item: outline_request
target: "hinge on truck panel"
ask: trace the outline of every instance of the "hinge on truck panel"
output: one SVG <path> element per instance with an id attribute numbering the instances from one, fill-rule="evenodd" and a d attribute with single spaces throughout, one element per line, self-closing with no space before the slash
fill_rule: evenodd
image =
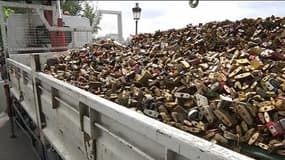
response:
<path id="1" fill-rule="evenodd" d="M 89 108 L 90 107 L 85 104 L 81 102 L 79 102 L 79 106 L 80 122 L 80 127 L 83 135 L 84 141 L 84 145 L 86 156 L 88 160 L 94 160 L 96 156 L 95 155 L 95 149 L 94 145 L 95 139 L 92 135 L 93 134 L 89 135 L 88 132 L 87 134 L 84 128 L 88 126 L 84 126 L 84 117 L 86 117 L 90 118 Z M 92 128 L 89 129 L 92 130 Z"/>
<path id="2" fill-rule="evenodd" d="M 79 102 L 79 109 L 80 119 L 80 123 L 81 131 L 85 132 L 84 131 L 84 116 L 90 117 L 89 116 L 89 107 L 83 103 L 81 102 Z"/>
<path id="3" fill-rule="evenodd" d="M 33 58 L 32 61 L 32 68 L 33 68 L 35 72 L 40 72 L 41 70 L 40 60 L 40 56 L 38 55 L 33 55 L 32 58 Z"/>
<path id="4" fill-rule="evenodd" d="M 41 125 L 42 129 L 43 128 L 46 126 L 46 119 L 44 113 L 42 112 L 42 108 L 41 97 L 42 91 L 40 86 L 41 84 L 39 80 L 36 80 L 35 84 L 36 92 L 34 92 L 38 95 L 35 95 L 37 99 L 38 104 L 38 108 L 39 112 L 37 113 L 39 113 L 39 117 Z"/>
<path id="5" fill-rule="evenodd" d="M 51 92 L 52 104 L 52 108 L 55 109 L 59 106 L 59 103 L 56 99 L 57 96 L 58 98 L 58 90 L 56 88 L 52 87 L 51 88 Z"/>
<path id="6" fill-rule="evenodd" d="M 24 71 L 22 71 L 23 83 L 25 85 L 29 84 L 28 83 L 28 74 Z"/>
<path id="7" fill-rule="evenodd" d="M 20 102 L 24 101 L 24 98 L 22 90 L 21 92 L 20 90 L 19 101 Z"/>

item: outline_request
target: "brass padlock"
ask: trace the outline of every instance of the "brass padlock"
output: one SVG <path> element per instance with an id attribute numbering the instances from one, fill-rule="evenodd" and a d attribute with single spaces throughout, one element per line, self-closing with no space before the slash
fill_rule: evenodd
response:
<path id="1" fill-rule="evenodd" d="M 247 111 L 246 107 L 240 104 L 238 104 L 237 106 L 236 104 L 237 112 L 242 119 L 249 125 L 252 125 L 253 123 L 253 119 L 249 112 Z"/>
<path id="2" fill-rule="evenodd" d="M 229 127 L 231 127 L 234 123 L 230 115 L 226 112 L 220 109 L 216 109 L 213 111 L 217 118 L 223 122 L 223 123 Z"/>
<path id="3" fill-rule="evenodd" d="M 249 145 L 251 145 L 259 138 L 260 134 L 261 133 L 257 132 L 255 133 L 254 133 L 251 137 L 248 142 Z"/>

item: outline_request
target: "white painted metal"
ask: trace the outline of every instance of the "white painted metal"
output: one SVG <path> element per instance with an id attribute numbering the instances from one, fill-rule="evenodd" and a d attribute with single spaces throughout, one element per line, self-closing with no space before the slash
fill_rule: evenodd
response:
<path id="1" fill-rule="evenodd" d="M 118 35 L 119 41 L 123 42 L 123 37 L 122 22 L 122 15 L 121 11 L 104 10 L 103 10 L 100 10 L 98 11 L 99 15 L 106 14 L 112 14 L 117 15 L 117 23 Z"/>
<path id="2" fill-rule="evenodd" d="M 29 65 L 25 65 L 18 61 L 9 58 L 8 63 L 10 67 L 15 68 L 20 71 L 26 71 L 33 80 L 39 82 L 37 87 L 41 89 L 38 101 L 41 102 L 37 107 L 41 108 L 45 119 L 46 126 L 42 128 L 43 136 L 48 139 L 62 157 L 67 160 L 87 160 L 91 159 L 102 160 L 148 160 L 152 159 L 159 160 L 195 160 L 199 159 L 204 160 L 250 160 L 250 158 L 195 136 L 172 127 L 131 110 L 71 85 L 56 79 L 49 75 L 39 72 L 27 72 L 33 69 Z M 14 74 L 10 74 L 12 83 L 12 93 L 26 92 L 29 88 L 23 88 L 22 85 L 17 86 L 17 79 Z M 34 59 L 26 60 L 36 55 L 21 55 L 24 63 L 35 61 Z M 40 60 L 43 64 L 46 58 L 54 54 L 50 54 L 40 55 Z M 24 98 L 23 103 L 27 100 Z"/>
<path id="3" fill-rule="evenodd" d="M 42 39 L 48 39 L 48 34 L 46 35 L 47 37 L 36 37 L 37 32 L 36 27 L 38 26 L 42 26 L 45 24 L 41 20 L 39 15 L 35 14 L 30 15 L 26 14 L 13 14 L 9 16 L 7 26 L 8 29 L 7 32 L 8 50 L 10 54 L 15 53 L 18 51 L 48 50 L 58 48 L 67 48 L 63 46 L 61 47 L 53 47 L 49 44 L 50 45 L 44 45 L 40 46 L 37 42 L 39 38 Z M 66 44 L 68 48 L 75 48 L 80 47 L 92 41 L 92 32 L 81 32 L 75 31 L 73 35 L 71 35 L 73 39 L 71 44 Z M 85 17 L 75 16 L 69 16 L 63 15 L 62 18 L 66 26 L 70 27 L 69 29 L 73 31 L 72 27 L 73 28 L 83 28 L 90 25 L 89 19 Z M 66 38 L 71 38 L 70 36 Z M 30 47 L 32 45 L 35 47 Z"/>
<path id="4" fill-rule="evenodd" d="M 38 8 L 46 10 L 55 10 L 54 6 L 41 5 L 37 4 L 27 4 L 27 3 L 23 1 L 22 3 L 20 2 L 14 2 L 0 1 L 0 5 L 7 7 L 25 8 L 30 9 Z"/>

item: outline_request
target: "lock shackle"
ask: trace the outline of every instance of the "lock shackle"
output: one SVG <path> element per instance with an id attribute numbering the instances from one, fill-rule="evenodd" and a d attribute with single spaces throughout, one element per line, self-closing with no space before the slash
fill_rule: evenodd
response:
<path id="1" fill-rule="evenodd" d="M 199 2 L 199 0 L 189 0 L 189 6 L 192 8 L 196 8 L 198 6 Z"/>

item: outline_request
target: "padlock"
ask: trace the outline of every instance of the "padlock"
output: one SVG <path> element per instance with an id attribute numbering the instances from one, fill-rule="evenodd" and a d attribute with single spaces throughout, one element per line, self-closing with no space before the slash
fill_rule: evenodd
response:
<path id="1" fill-rule="evenodd" d="M 184 120 L 183 123 L 188 126 L 191 127 L 194 125 L 189 121 L 187 120 Z"/>
<path id="2" fill-rule="evenodd" d="M 234 123 L 231 116 L 226 112 L 220 109 L 216 109 L 213 111 L 217 118 L 223 122 L 223 123 L 229 127 L 231 127 Z"/>
<path id="3" fill-rule="evenodd" d="M 182 130 L 187 131 L 193 133 L 200 133 L 201 131 L 201 129 L 193 127 L 183 126 L 182 125 Z"/>
<path id="4" fill-rule="evenodd" d="M 208 105 L 208 101 L 207 97 L 203 96 L 200 94 L 195 94 L 196 100 L 197 100 L 197 104 L 199 107 L 202 106 L 207 106 Z"/>
<path id="5" fill-rule="evenodd" d="M 237 106 L 236 104 L 237 112 L 242 119 L 249 125 L 252 125 L 253 123 L 253 119 L 249 112 L 247 111 L 246 106 L 239 104 Z"/>
<path id="6" fill-rule="evenodd" d="M 240 64 L 249 64 L 250 63 L 247 58 L 243 58 L 245 59 L 237 59 L 236 62 Z"/>
<path id="7" fill-rule="evenodd" d="M 187 117 L 187 119 L 190 120 L 202 120 L 203 118 L 203 114 L 201 113 L 200 112 L 197 108 L 193 108 L 188 112 Z"/>
<path id="8" fill-rule="evenodd" d="M 231 140 L 237 141 L 238 139 L 238 135 L 232 133 L 228 131 L 224 131 L 224 134 L 223 135 L 226 139 Z"/>
<path id="9" fill-rule="evenodd" d="M 228 140 L 220 134 L 218 133 L 216 133 L 213 139 L 214 139 L 219 142 L 223 144 L 228 144 Z"/>
<path id="10" fill-rule="evenodd" d="M 247 72 L 239 74 L 234 77 L 236 79 L 241 79 L 251 76 L 251 73 L 250 72 Z"/>
<path id="11" fill-rule="evenodd" d="M 242 121 L 240 127 L 241 125 L 241 129 L 242 127 L 243 132 L 247 132 L 248 130 L 248 126 L 246 122 L 244 121 Z"/>
<path id="12" fill-rule="evenodd" d="M 260 59 L 259 57 L 255 57 L 253 60 L 252 59 L 250 63 L 251 65 L 254 69 L 259 69 L 263 64 L 263 63 Z"/>
<path id="13" fill-rule="evenodd" d="M 255 132 L 255 128 L 253 128 L 249 129 L 241 138 L 241 141 L 244 142 L 248 141 L 254 133 Z"/>
<path id="14" fill-rule="evenodd" d="M 159 114 L 157 111 L 146 109 L 145 108 L 143 112 L 148 116 L 154 118 L 158 118 Z"/>
<path id="15" fill-rule="evenodd" d="M 175 92 L 174 95 L 175 97 L 184 99 L 188 99 L 192 96 L 188 93 L 178 92 Z"/>
<path id="16" fill-rule="evenodd" d="M 210 90 L 214 92 L 218 91 L 220 87 L 220 83 L 218 82 L 213 83 L 210 87 Z"/>
<path id="17" fill-rule="evenodd" d="M 159 113 L 162 119 L 166 122 L 170 121 L 171 120 L 170 116 L 166 113 L 165 112 L 161 112 Z"/>
<path id="18" fill-rule="evenodd" d="M 219 107 L 224 108 L 222 107 L 227 107 L 231 106 L 232 102 L 233 104 L 233 99 L 231 97 L 227 96 L 219 95 L 221 96 L 219 96 L 221 101 L 220 102 Z"/>
<path id="19" fill-rule="evenodd" d="M 251 145 L 255 142 L 256 142 L 260 135 L 260 134 L 261 133 L 257 132 L 255 133 L 251 136 L 251 137 L 248 142 L 249 145 Z"/>
<path id="20" fill-rule="evenodd" d="M 268 112 L 264 112 L 264 118 L 266 123 L 270 122 L 271 120 L 271 119 Z"/>
<path id="21" fill-rule="evenodd" d="M 215 118 L 212 110 L 209 105 L 205 105 L 207 106 L 203 106 L 199 107 L 200 112 L 204 115 L 202 116 L 205 116 L 209 123 L 213 123 Z"/>
<path id="22" fill-rule="evenodd" d="M 263 143 L 258 143 L 257 145 L 261 148 L 265 150 L 268 150 L 269 148 L 269 146 Z"/>
<path id="23" fill-rule="evenodd" d="M 283 118 L 278 121 L 282 128 L 285 134 L 285 118 Z"/>
<path id="24" fill-rule="evenodd" d="M 242 67 L 240 65 L 239 67 L 232 71 L 229 75 L 229 77 L 233 77 L 234 76 L 242 70 Z"/>
<path id="25" fill-rule="evenodd" d="M 271 105 L 267 106 L 260 107 L 258 111 L 261 112 L 266 112 L 271 111 L 275 109 L 275 106 Z"/>
<path id="26" fill-rule="evenodd" d="M 255 55 L 249 55 L 248 59 L 253 60 L 258 56 Z"/>
<path id="27" fill-rule="evenodd" d="M 218 126 L 218 128 L 222 130 L 222 131 L 226 131 L 227 129 L 227 127 L 222 123 L 221 122 Z"/>
<path id="28" fill-rule="evenodd" d="M 193 121 L 192 119 L 191 123 L 194 127 L 198 128 L 204 131 L 205 129 L 205 125 L 202 121 L 196 122 L 198 121 Z"/>
<path id="29" fill-rule="evenodd" d="M 181 61 L 180 61 L 184 66 L 185 68 L 189 68 L 190 66 L 190 65 L 187 61 L 183 60 Z"/>
<path id="30" fill-rule="evenodd" d="M 273 136 L 279 136 L 284 134 L 284 133 L 279 123 L 277 122 L 269 121 L 271 122 L 268 122 L 265 124 L 268 129 Z"/>

